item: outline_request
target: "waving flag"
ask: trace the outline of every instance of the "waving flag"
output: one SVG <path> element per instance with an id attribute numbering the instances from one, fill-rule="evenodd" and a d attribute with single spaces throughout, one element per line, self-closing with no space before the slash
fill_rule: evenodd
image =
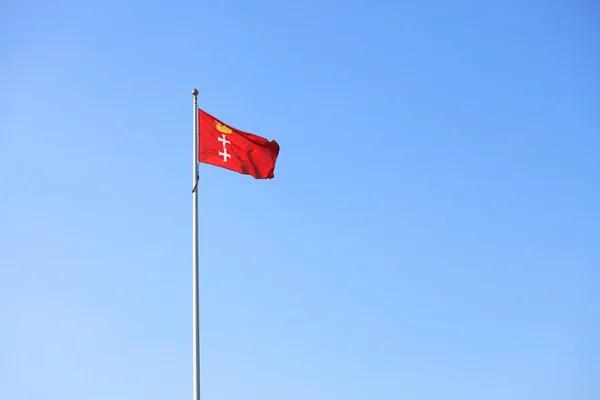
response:
<path id="1" fill-rule="evenodd" d="M 271 141 L 256 135 L 239 130 L 228 125 L 202 110 L 198 108 L 199 140 L 199 146 L 198 157 L 200 162 L 221 167 L 243 174 L 250 175 L 257 179 L 270 179 L 274 177 L 274 170 L 280 147 L 276 141 Z"/>

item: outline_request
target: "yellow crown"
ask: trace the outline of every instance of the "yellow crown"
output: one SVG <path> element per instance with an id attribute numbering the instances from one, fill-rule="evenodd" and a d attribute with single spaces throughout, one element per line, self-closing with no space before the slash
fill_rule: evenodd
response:
<path id="1" fill-rule="evenodd" d="M 232 133 L 232 130 L 228 127 L 217 121 L 215 121 L 216 125 L 216 129 L 221 132 L 225 134 L 228 134 Z"/>

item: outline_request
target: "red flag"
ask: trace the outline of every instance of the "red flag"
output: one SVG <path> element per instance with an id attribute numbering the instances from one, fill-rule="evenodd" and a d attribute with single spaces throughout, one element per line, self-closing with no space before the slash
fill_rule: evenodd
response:
<path id="1" fill-rule="evenodd" d="M 221 167 L 241 173 L 250 175 L 257 179 L 273 178 L 276 161 L 279 151 L 279 146 L 277 142 L 268 140 L 250 133 L 244 132 L 227 125 L 199 108 L 199 162 L 205 163 Z"/>

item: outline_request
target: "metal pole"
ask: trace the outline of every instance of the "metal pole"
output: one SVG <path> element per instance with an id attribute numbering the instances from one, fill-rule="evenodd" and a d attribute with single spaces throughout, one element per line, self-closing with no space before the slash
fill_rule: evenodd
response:
<path id="1" fill-rule="evenodd" d="M 192 256 L 193 270 L 193 367 L 194 400 L 200 400 L 200 354 L 199 295 L 199 273 L 198 250 L 198 182 L 199 178 L 198 169 L 198 111 L 197 98 L 198 92 L 195 88 L 192 92 L 193 98 L 193 188 L 192 228 L 193 250 Z"/>

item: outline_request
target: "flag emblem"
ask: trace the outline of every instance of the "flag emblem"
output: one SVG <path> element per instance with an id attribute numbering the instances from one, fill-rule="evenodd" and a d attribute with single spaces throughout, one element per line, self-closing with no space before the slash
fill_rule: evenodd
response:
<path id="1" fill-rule="evenodd" d="M 221 132 L 225 134 L 228 134 L 232 133 L 232 130 L 220 122 L 219 121 L 215 121 L 216 125 L 216 129 Z"/>

